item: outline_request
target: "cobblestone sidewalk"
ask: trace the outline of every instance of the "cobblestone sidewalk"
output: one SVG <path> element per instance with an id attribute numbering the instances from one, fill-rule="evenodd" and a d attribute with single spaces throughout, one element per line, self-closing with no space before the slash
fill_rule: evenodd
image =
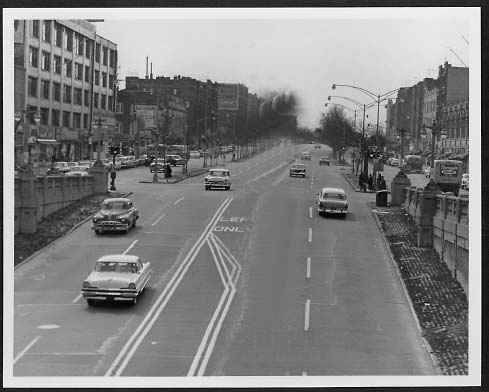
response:
<path id="1" fill-rule="evenodd" d="M 447 266 L 439 258 L 438 254 L 431 248 L 420 248 L 416 246 L 416 229 L 414 221 L 401 207 L 376 207 L 374 203 L 367 203 L 377 217 L 380 226 L 415 311 L 425 339 L 429 344 L 431 352 L 443 375 L 468 375 L 468 327 L 467 323 L 468 307 L 467 297 L 461 286 L 452 276 Z"/>

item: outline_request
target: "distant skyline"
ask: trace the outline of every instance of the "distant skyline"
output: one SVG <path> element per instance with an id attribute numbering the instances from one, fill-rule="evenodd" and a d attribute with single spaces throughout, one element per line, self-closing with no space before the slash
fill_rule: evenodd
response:
<path id="1" fill-rule="evenodd" d="M 480 26 L 474 26 L 474 17 L 479 9 L 461 8 L 384 8 L 372 10 L 368 8 L 332 9 L 321 8 L 271 9 L 115 9 L 81 9 L 71 15 L 69 9 L 52 12 L 40 9 L 52 18 L 60 11 L 64 18 L 104 19 L 96 24 L 98 34 L 116 43 L 118 48 L 118 75 L 123 89 L 126 76 L 145 77 L 146 55 L 153 66 L 153 76 L 172 77 L 176 75 L 188 76 L 201 80 L 246 84 L 251 93 L 262 95 L 268 91 L 284 91 L 291 89 L 298 94 L 302 110 L 299 116 L 299 123 L 310 127 L 318 126 L 328 95 L 344 95 L 368 104 L 371 100 L 361 92 L 347 88 L 331 89 L 332 83 L 354 85 L 382 94 L 397 88 L 414 84 L 426 77 L 436 78 L 439 66 L 447 61 L 453 66 L 470 65 L 470 41 Z M 381 125 L 385 120 L 385 108 L 380 111 Z M 342 104 L 354 107 L 349 101 L 337 100 Z M 377 118 L 372 109 L 371 118 Z"/>

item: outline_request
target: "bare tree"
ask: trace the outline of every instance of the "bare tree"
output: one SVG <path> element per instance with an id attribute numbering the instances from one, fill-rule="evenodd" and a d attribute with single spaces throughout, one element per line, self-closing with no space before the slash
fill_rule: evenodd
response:
<path id="1" fill-rule="evenodd" d="M 323 115 L 320 121 L 320 127 L 316 131 L 317 137 L 324 143 L 330 146 L 333 150 L 333 155 L 336 160 L 337 153 L 339 153 L 339 158 L 342 159 L 344 151 L 343 149 L 350 145 L 353 142 L 354 138 L 352 125 L 345 115 L 343 109 L 337 106 L 334 106 L 329 109 L 327 113 Z"/>

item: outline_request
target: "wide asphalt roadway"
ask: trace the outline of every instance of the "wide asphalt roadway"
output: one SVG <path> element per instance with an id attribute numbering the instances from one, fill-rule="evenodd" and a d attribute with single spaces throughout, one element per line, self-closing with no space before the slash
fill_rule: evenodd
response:
<path id="1" fill-rule="evenodd" d="M 313 145 L 283 144 L 243 162 L 226 162 L 233 179 L 232 191 L 204 191 L 202 175 L 174 184 L 138 182 L 152 180 L 149 170 L 144 167 L 118 172 L 117 191 L 128 192 L 141 214 L 137 228 L 127 234 L 94 235 L 88 222 L 15 270 L 13 376 L 132 376 L 136 377 L 201 376 L 432 375 L 436 373 L 370 210 L 365 203 L 371 196 L 351 191 L 337 166 L 318 166 L 319 155 L 329 155 L 325 146 L 316 150 Z M 80 296 L 80 287 L 99 256 L 125 252 L 138 255 L 152 264 L 153 276 L 137 304 L 101 304 L 90 308 Z M 322 186 L 343 187 L 348 195 L 350 212 L 346 218 L 317 216 L 315 196 Z M 311 150 L 313 161 L 301 161 L 307 165 L 307 178 L 289 178 L 288 166 L 303 150 Z"/>

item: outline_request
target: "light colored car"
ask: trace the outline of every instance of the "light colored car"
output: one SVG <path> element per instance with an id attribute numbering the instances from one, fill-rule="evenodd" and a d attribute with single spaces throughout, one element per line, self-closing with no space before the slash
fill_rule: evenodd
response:
<path id="1" fill-rule="evenodd" d="M 68 172 L 65 174 L 68 176 L 88 176 L 89 174 L 88 169 L 89 171 L 89 166 L 72 166 Z"/>
<path id="2" fill-rule="evenodd" d="M 165 158 L 167 160 L 165 161 L 171 164 L 169 165 L 176 166 L 183 166 L 184 164 L 184 160 L 180 155 L 174 154 L 167 154 Z"/>
<path id="3" fill-rule="evenodd" d="M 66 172 L 70 171 L 70 167 L 68 164 L 68 162 L 64 162 L 60 161 L 61 162 L 54 162 L 51 168 L 60 169 L 58 170 L 64 173 L 68 173 Z"/>
<path id="4" fill-rule="evenodd" d="M 79 163 L 77 162 L 67 162 L 68 167 L 70 168 L 74 166 L 79 166 Z"/>
<path id="5" fill-rule="evenodd" d="M 78 166 L 83 166 L 90 167 L 92 166 L 92 162 L 88 160 L 84 160 L 86 161 L 80 161 L 78 162 Z"/>
<path id="6" fill-rule="evenodd" d="M 326 165 L 330 166 L 330 160 L 329 158 L 325 156 L 321 156 L 319 160 L 319 164 L 320 166 L 322 165 Z"/>
<path id="7" fill-rule="evenodd" d="M 97 300 L 131 301 L 135 305 L 139 296 L 144 290 L 152 274 L 150 267 L 150 262 L 142 262 L 138 256 L 132 255 L 123 255 L 118 254 L 103 256 L 97 260 L 94 269 L 83 282 L 82 289 L 82 295 L 86 300 L 89 306 L 93 305 Z"/>
<path id="8" fill-rule="evenodd" d="M 190 151 L 189 157 L 191 158 L 189 159 L 198 159 L 200 156 L 200 152 L 198 151 Z"/>
<path id="9" fill-rule="evenodd" d="M 394 166 L 399 166 L 400 162 L 400 160 L 396 158 L 392 158 L 391 161 L 391 165 Z"/>
<path id="10" fill-rule="evenodd" d="M 318 194 L 316 203 L 318 204 L 318 212 L 320 215 L 324 213 L 339 214 L 345 217 L 348 212 L 348 203 L 345 191 L 340 188 L 323 188 Z"/>
<path id="11" fill-rule="evenodd" d="M 469 175 L 468 173 L 464 173 L 462 174 L 461 183 L 461 188 L 464 189 L 469 189 Z"/>
<path id="12" fill-rule="evenodd" d="M 149 166 L 150 170 L 150 172 L 154 172 L 154 171 L 156 167 L 157 172 L 164 172 L 165 170 L 165 160 L 162 158 L 157 158 L 156 161 L 151 162 Z"/>
<path id="13" fill-rule="evenodd" d="M 311 155 L 309 151 L 303 151 L 305 152 L 301 152 L 301 160 L 311 160 Z"/>
<path id="14" fill-rule="evenodd" d="M 294 176 L 300 176 L 304 178 L 305 178 L 306 174 L 306 166 L 303 164 L 299 163 L 295 163 L 291 165 L 289 169 L 289 174 L 291 177 Z"/>
<path id="15" fill-rule="evenodd" d="M 424 170 L 424 174 L 426 178 L 429 178 L 431 174 L 431 168 L 427 168 L 425 169 Z"/>
<path id="16" fill-rule="evenodd" d="M 126 233 L 132 228 L 136 227 L 136 222 L 139 217 L 139 213 L 137 209 L 129 198 L 110 198 L 104 200 L 99 211 L 92 217 L 92 228 L 96 234 L 100 234 L 106 231 L 122 231 Z"/>
<path id="17" fill-rule="evenodd" d="M 214 168 L 210 169 L 208 175 L 204 179 L 205 190 L 209 190 L 212 188 L 222 188 L 225 190 L 230 190 L 231 186 L 230 174 L 228 169 L 220 168 Z"/>
<path id="18" fill-rule="evenodd" d="M 107 158 L 103 158 L 105 159 L 101 159 L 102 163 L 106 168 L 108 171 L 112 170 L 112 163 L 113 163 L 111 159 Z"/>

